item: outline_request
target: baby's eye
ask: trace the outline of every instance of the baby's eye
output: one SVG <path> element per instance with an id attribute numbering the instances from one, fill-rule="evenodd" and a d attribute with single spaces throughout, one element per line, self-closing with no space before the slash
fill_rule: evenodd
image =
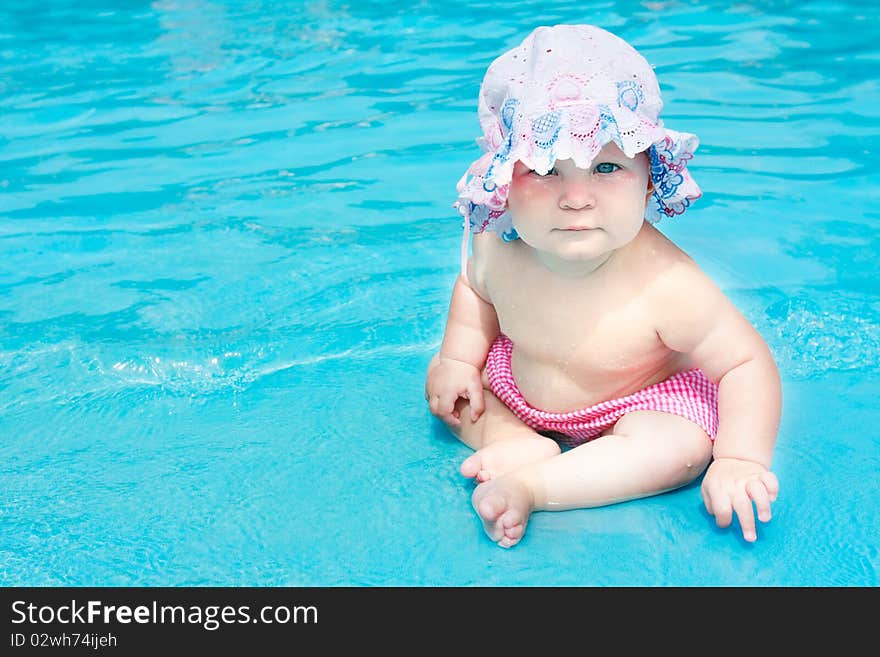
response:
<path id="1" fill-rule="evenodd" d="M 603 162 L 596 165 L 595 169 L 598 173 L 607 174 L 612 173 L 617 170 L 621 168 L 620 165 L 614 163 L 608 162 Z"/>
<path id="2" fill-rule="evenodd" d="M 546 174 L 542 174 L 537 171 L 533 170 L 532 169 L 531 173 L 539 177 L 552 176 L 558 175 L 557 167 L 553 166 Z"/>

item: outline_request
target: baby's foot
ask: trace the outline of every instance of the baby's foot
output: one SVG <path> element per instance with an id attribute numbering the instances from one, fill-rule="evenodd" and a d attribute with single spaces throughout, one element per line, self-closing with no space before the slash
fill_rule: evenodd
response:
<path id="1" fill-rule="evenodd" d="M 473 494 L 472 499 L 473 506 L 480 517 L 487 535 L 501 547 L 509 548 L 518 543 L 523 536 L 530 515 L 534 508 L 534 501 L 531 491 L 523 481 L 514 476 L 503 476 L 478 485 Z"/>
<path id="2" fill-rule="evenodd" d="M 480 449 L 463 461 L 460 467 L 461 473 L 466 477 L 476 479 L 477 483 L 487 481 L 495 477 L 505 474 L 522 465 L 554 456 L 560 453 L 560 447 L 554 440 L 540 436 L 517 436 L 494 442 L 487 446 Z"/>

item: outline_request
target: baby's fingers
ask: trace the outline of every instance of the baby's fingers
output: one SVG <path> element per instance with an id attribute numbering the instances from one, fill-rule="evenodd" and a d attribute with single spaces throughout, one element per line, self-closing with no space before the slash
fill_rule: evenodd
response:
<path id="1" fill-rule="evenodd" d="M 460 421 L 454 409 L 454 404 L 456 397 L 433 395 L 429 402 L 429 407 L 432 414 L 440 418 L 449 425 L 456 426 L 460 426 Z"/>
<path id="2" fill-rule="evenodd" d="M 779 492 L 779 483 L 777 478 L 771 471 L 766 471 L 761 474 L 759 478 L 766 488 L 771 502 L 775 502 Z"/>
<path id="3" fill-rule="evenodd" d="M 752 504 L 752 500 L 743 490 L 734 495 L 733 506 L 739 520 L 739 522 L 744 539 L 749 542 L 753 542 L 757 540 L 755 520 Z"/>
<path id="4" fill-rule="evenodd" d="M 733 509 L 731 505 L 729 497 L 715 487 L 708 488 L 704 487 L 701 492 L 702 492 L 704 503 L 708 512 L 715 517 L 716 525 L 720 527 L 728 527 L 732 521 Z"/>
<path id="5" fill-rule="evenodd" d="M 762 480 L 752 480 L 747 483 L 746 488 L 748 495 L 754 503 L 758 514 L 758 519 L 765 523 L 771 520 L 771 496 L 765 484 Z"/>
<path id="6" fill-rule="evenodd" d="M 483 387 L 481 381 L 471 383 L 467 386 L 466 393 L 469 401 L 471 420 L 473 423 L 480 417 L 485 410 L 485 403 Z"/>

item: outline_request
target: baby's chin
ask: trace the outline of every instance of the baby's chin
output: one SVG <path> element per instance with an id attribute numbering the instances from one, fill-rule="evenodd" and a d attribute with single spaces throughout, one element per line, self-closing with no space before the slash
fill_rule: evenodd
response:
<path id="1" fill-rule="evenodd" d="M 563 248 L 551 248 L 535 249 L 538 255 L 538 259 L 549 269 L 561 274 L 572 275 L 586 274 L 599 268 L 613 253 L 606 248 L 581 244 L 579 245 L 567 245 Z"/>
<path id="2" fill-rule="evenodd" d="M 606 232 L 598 228 L 586 230 L 556 230 L 551 235 L 553 244 L 548 245 L 548 250 L 561 259 L 575 261 L 600 257 L 608 250 L 608 241 Z"/>

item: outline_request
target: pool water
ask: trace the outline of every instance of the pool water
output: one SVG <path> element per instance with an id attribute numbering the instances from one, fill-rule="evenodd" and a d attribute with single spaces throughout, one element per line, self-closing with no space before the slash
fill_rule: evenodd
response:
<path id="1" fill-rule="evenodd" d="M 877 161 L 880 130 L 880 5 L 858 2 L 505 2 L 391 2 L 172 0 L 112 2 L 105 0 L 4 1 L 0 15 L 0 585 L 570 586 L 875 586 L 878 580 L 880 306 Z M 504 551 L 487 539 L 470 505 L 471 486 L 457 471 L 469 451 L 430 415 L 423 398 L 424 370 L 440 343 L 450 291 L 459 267 L 460 219 L 452 208 L 458 178 L 478 153 L 476 99 L 485 66 L 539 24 L 594 22 L 633 42 L 656 68 L 664 93 L 666 126 L 699 134 L 702 144 L 690 168 L 705 194 L 686 215 L 658 225 L 710 274 L 767 339 L 783 376 L 785 408 L 773 466 L 783 486 L 771 523 L 760 527 L 758 543 L 745 544 L 737 528 L 719 529 L 702 509 L 698 482 L 668 494 L 598 509 L 534 514 L 522 544 Z"/>

